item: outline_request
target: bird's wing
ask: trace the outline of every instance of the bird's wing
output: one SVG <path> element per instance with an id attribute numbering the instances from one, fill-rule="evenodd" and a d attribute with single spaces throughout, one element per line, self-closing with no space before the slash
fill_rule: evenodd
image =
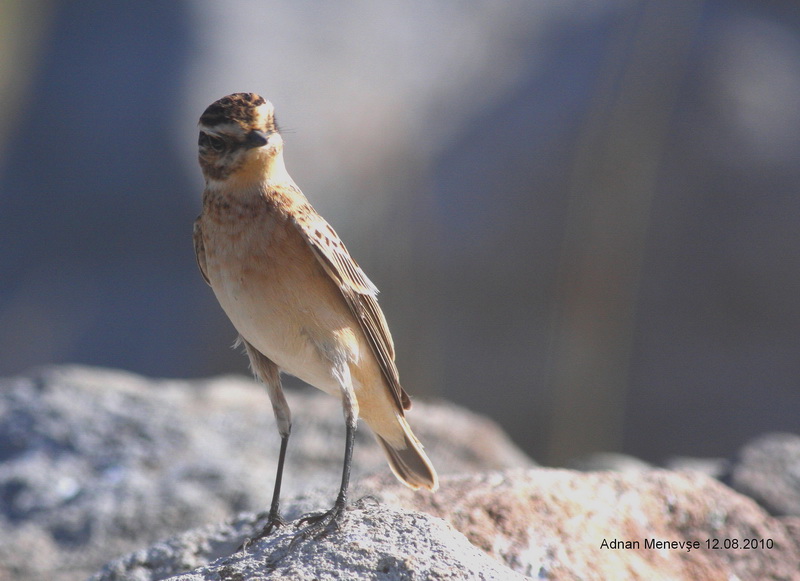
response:
<path id="1" fill-rule="evenodd" d="M 196 259 L 200 272 L 206 283 L 211 284 L 206 269 L 206 260 L 204 243 L 202 233 L 202 228 L 200 222 L 200 218 L 194 221 L 193 232 L 193 240 Z"/>
<path id="2" fill-rule="evenodd" d="M 323 268 L 339 288 L 352 313 L 358 321 L 380 366 L 394 399 L 401 411 L 411 407 L 410 399 L 400 384 L 398 371 L 395 364 L 395 353 L 392 338 L 386 321 L 377 301 L 378 290 L 350 255 L 346 248 L 332 227 L 309 205 L 305 204 L 292 216 L 299 230 Z"/>

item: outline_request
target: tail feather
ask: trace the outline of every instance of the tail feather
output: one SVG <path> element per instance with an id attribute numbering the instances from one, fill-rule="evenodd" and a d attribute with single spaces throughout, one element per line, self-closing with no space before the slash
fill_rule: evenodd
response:
<path id="1" fill-rule="evenodd" d="M 398 479 L 412 489 L 426 488 L 434 492 L 438 487 L 438 477 L 428 457 L 424 452 L 421 444 L 411 432 L 409 426 L 404 424 L 404 448 L 396 447 L 376 433 L 376 438 L 386 454 L 388 462 L 393 472 Z"/>

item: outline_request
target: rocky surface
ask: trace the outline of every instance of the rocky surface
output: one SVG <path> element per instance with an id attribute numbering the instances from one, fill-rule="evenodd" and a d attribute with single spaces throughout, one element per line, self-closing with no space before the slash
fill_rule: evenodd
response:
<path id="1" fill-rule="evenodd" d="M 790 515 L 800 517 L 800 436 L 784 433 L 764 435 L 745 446 L 739 453 L 739 459 L 731 475 L 731 484 L 737 490 L 754 498 L 774 515 Z"/>
<path id="2" fill-rule="evenodd" d="M 66 580 L 86 578 L 109 560 L 185 530 L 223 520 L 244 510 L 261 511 L 270 502 L 279 442 L 268 398 L 262 387 L 241 376 L 192 381 L 154 380 L 118 371 L 73 366 L 48 368 L 24 377 L 0 380 L 0 580 Z M 437 405 L 416 401 L 408 417 L 442 474 L 534 465 L 492 422 L 452 405 Z M 314 390 L 291 390 L 286 394 L 295 419 L 283 486 L 287 498 L 315 487 L 326 493 L 316 509 L 332 503 L 340 479 L 344 440 L 344 426 L 339 401 Z M 366 428 L 358 431 L 353 471 L 354 482 L 373 472 L 389 472 L 382 454 Z"/>
<path id="3" fill-rule="evenodd" d="M 294 541 L 296 530 L 293 525 L 250 545 L 245 552 L 236 550 L 244 539 L 259 529 L 255 518 L 250 515 L 216 527 L 195 530 L 112 563 L 91 581 L 154 580 L 193 570 L 173 578 L 188 581 L 227 579 L 324 579 L 347 578 L 386 579 L 513 579 L 520 575 L 544 579 L 785 579 L 796 579 L 800 570 L 800 551 L 788 528 L 753 502 L 703 474 L 653 470 L 622 474 L 608 472 L 582 473 L 566 470 L 534 469 L 445 478 L 438 494 L 415 493 L 381 475 L 362 481 L 362 490 L 372 490 L 371 498 L 356 502 L 339 529 L 324 538 Z M 308 499 L 291 511 L 294 516 L 307 509 Z"/>
<path id="4" fill-rule="evenodd" d="M 268 506 L 278 443 L 267 397 L 259 386 L 247 379 L 230 377 L 196 381 L 158 381 L 120 372 L 80 367 L 57 367 L 19 378 L 0 380 L 0 581 L 92 579 L 96 581 L 176 579 L 186 580 L 293 579 L 510 579 L 528 577 L 554 579 L 800 579 L 800 521 L 794 508 L 797 496 L 797 436 L 779 433 L 752 443 L 731 461 L 682 458 L 670 463 L 676 470 L 659 470 L 628 456 L 601 455 L 574 463 L 586 471 L 538 469 L 491 422 L 451 405 L 416 402 L 409 418 L 443 476 L 438 493 L 411 492 L 392 477 L 366 429 L 358 434 L 350 507 L 339 529 L 320 539 L 296 540 L 295 522 L 237 552 L 237 548 L 263 526 L 256 512 Z M 296 421 L 286 469 L 284 511 L 288 520 L 330 506 L 338 484 L 343 444 L 342 417 L 337 400 L 312 390 L 288 393 Z M 709 475 L 730 479 L 737 492 Z"/>
<path id="5" fill-rule="evenodd" d="M 188 569 L 207 560 L 202 548 L 210 545 L 215 550 L 232 548 L 230 553 L 207 566 L 200 566 L 190 572 L 168 578 L 183 581 L 217 581 L 221 579 L 289 579 L 301 581 L 353 579 L 405 580 L 410 579 L 495 579 L 512 580 L 525 578 L 470 543 L 465 536 L 444 521 L 430 515 L 362 501 L 349 509 L 338 529 L 318 538 L 305 539 L 296 535 L 298 528 L 289 526 L 265 539 L 253 542 L 246 550 L 235 551 L 237 538 L 228 534 L 242 526 L 216 527 L 191 532 L 172 541 L 132 555 L 110 565 L 90 581 L 116 581 L 160 579 L 179 570 L 178 564 Z"/>

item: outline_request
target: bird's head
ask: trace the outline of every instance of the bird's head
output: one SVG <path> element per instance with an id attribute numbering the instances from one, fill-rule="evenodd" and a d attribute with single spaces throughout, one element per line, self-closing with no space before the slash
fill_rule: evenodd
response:
<path id="1" fill-rule="evenodd" d="M 211 104 L 202 115 L 199 122 L 199 163 L 207 181 L 223 182 L 232 177 L 238 180 L 255 180 L 264 179 L 274 170 L 284 171 L 282 157 L 283 142 L 276 123 L 273 104 L 255 93 L 233 93 Z"/>

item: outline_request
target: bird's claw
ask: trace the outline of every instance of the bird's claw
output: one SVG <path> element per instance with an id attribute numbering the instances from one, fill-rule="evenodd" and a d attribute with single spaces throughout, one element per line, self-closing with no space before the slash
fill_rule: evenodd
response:
<path id="1" fill-rule="evenodd" d="M 248 546 L 253 542 L 266 537 L 270 535 L 279 528 L 284 526 L 288 523 L 278 514 L 270 514 L 264 527 L 254 536 L 246 538 L 236 551 L 246 551 Z"/>
<path id="2" fill-rule="evenodd" d="M 299 525 L 307 524 L 308 526 L 299 531 L 298 535 L 305 539 L 313 537 L 316 538 L 323 536 L 338 528 L 345 511 L 345 504 L 337 502 L 331 509 L 322 513 L 306 515 L 298 520 Z"/>

